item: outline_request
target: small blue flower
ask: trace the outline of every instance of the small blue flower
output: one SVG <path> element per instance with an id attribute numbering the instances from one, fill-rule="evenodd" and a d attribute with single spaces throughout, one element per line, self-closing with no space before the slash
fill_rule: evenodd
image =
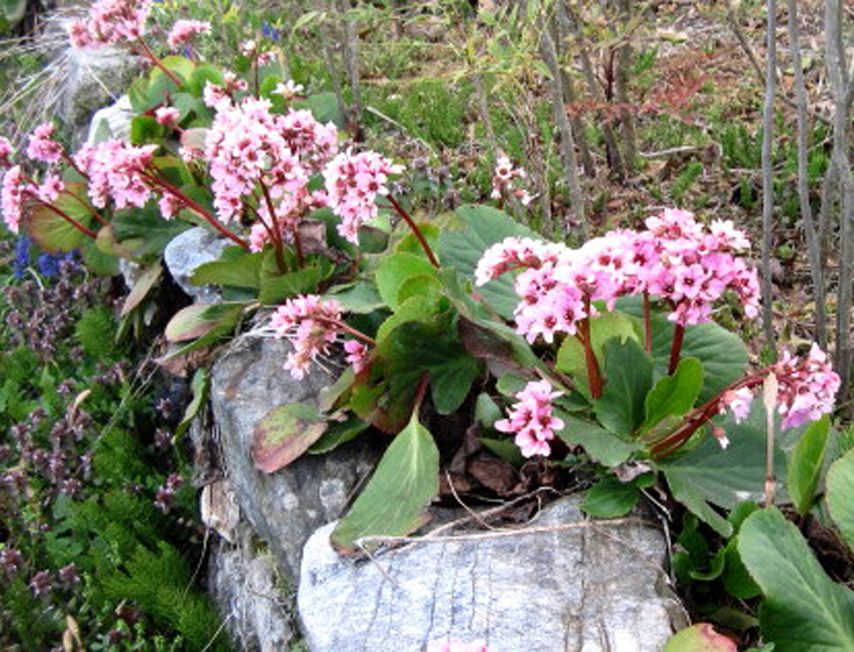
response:
<path id="1" fill-rule="evenodd" d="M 26 269 L 30 264 L 31 261 L 30 252 L 33 242 L 28 236 L 20 236 L 17 241 L 16 246 L 16 258 L 13 264 L 13 272 L 15 277 L 19 279 L 23 277 Z"/>
<path id="2" fill-rule="evenodd" d="M 38 256 L 38 265 L 40 273 L 45 277 L 48 278 L 58 275 L 59 269 L 60 256 L 56 256 L 46 253 L 44 253 Z"/>

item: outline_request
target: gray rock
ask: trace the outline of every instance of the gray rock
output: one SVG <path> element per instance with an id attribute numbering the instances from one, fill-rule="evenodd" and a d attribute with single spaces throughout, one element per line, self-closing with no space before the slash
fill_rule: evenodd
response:
<path id="1" fill-rule="evenodd" d="M 130 141 L 131 120 L 135 115 L 128 96 L 124 94 L 119 100 L 109 106 L 97 111 L 92 118 L 90 123 L 86 142 L 93 144 L 100 142 L 109 138 L 113 138 L 128 142 Z"/>
<path id="2" fill-rule="evenodd" d="M 164 251 L 164 260 L 174 280 L 185 293 L 191 297 L 198 303 L 214 303 L 222 300 L 222 295 L 219 289 L 211 285 L 195 285 L 190 282 L 190 278 L 195 269 L 203 264 L 217 260 L 225 248 L 230 244 L 227 240 L 215 233 L 202 227 L 194 227 L 180 234 L 169 242 Z"/>
<path id="3" fill-rule="evenodd" d="M 565 497 L 543 510 L 528 528 L 554 528 L 544 532 L 505 536 L 485 535 L 475 540 L 418 544 L 376 555 L 374 561 L 358 563 L 339 557 L 328 543 L 334 522 L 316 531 L 305 547 L 298 596 L 298 611 L 308 645 L 313 652 L 374 651 L 421 652 L 430 641 L 485 642 L 491 652 L 557 652 L 659 652 L 675 629 L 670 616 L 679 621 L 678 603 L 669 593 L 663 566 L 667 552 L 664 538 L 658 530 L 643 522 L 560 529 L 560 525 L 584 522 L 578 497 Z"/>
<path id="4" fill-rule="evenodd" d="M 228 632 L 240 649 L 247 652 L 277 652 L 288 649 L 296 637 L 290 609 L 293 600 L 289 592 L 290 588 L 282 583 L 278 575 L 275 558 L 268 552 L 258 548 L 248 528 L 243 527 L 233 546 L 221 540 L 213 544 L 209 566 L 208 588 L 211 595 L 225 621 Z"/>
<path id="5" fill-rule="evenodd" d="M 88 133 L 90 120 L 93 113 L 104 106 L 117 101 L 118 97 L 125 92 L 133 78 L 141 71 L 140 60 L 121 49 L 110 47 L 93 49 L 82 49 L 68 48 L 66 70 L 67 81 L 61 102 L 60 112 L 70 132 L 74 133 L 72 146 L 76 148 Z"/>
<path id="6" fill-rule="evenodd" d="M 211 401 L 213 420 L 218 430 L 223 466 L 242 513 L 260 537 L 268 543 L 285 575 L 296 583 L 304 544 L 317 528 L 340 516 L 357 488 L 372 469 L 380 454 L 358 439 L 322 456 L 305 455 L 287 467 L 273 474 L 266 474 L 254 468 L 251 452 L 254 428 L 266 413 L 280 405 L 316 399 L 321 389 L 331 383 L 331 376 L 316 367 L 301 381 L 294 380 L 282 367 L 291 346 L 286 341 L 269 338 L 247 338 L 220 358 L 213 368 L 211 380 Z"/>

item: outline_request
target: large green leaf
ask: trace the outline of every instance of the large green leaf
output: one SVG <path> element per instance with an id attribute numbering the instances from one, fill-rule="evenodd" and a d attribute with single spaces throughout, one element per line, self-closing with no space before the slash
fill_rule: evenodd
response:
<path id="1" fill-rule="evenodd" d="M 351 285 L 331 288 L 324 298 L 329 299 L 335 299 L 340 305 L 342 311 L 346 313 L 361 314 L 369 314 L 386 306 L 375 285 L 367 281 L 360 281 Z"/>
<path id="2" fill-rule="evenodd" d="M 85 198 L 86 192 L 85 183 L 66 182 L 66 191 L 61 194 L 51 203 L 55 208 L 35 201 L 26 222 L 29 235 L 46 252 L 68 252 L 81 247 L 92 239 L 60 215 L 64 214 L 90 230 L 97 230 L 93 225 L 95 220 L 92 214 L 92 210 Z"/>
<path id="3" fill-rule="evenodd" d="M 617 435 L 627 437 L 632 435 L 643 423 L 645 414 L 645 400 L 652 387 L 653 377 L 653 361 L 636 340 L 631 339 L 621 342 L 617 339 L 610 339 L 604 346 L 606 363 L 603 370 L 605 385 L 602 397 L 594 402 L 594 408 L 599 422 L 607 429 Z"/>
<path id="4" fill-rule="evenodd" d="M 754 401 L 750 415 L 741 424 L 736 424 L 731 414 L 727 415 L 718 425 L 723 428 L 730 442 L 726 448 L 722 448 L 715 437 L 705 436 L 701 442 L 688 453 L 675 459 L 661 461 L 657 465 L 664 473 L 674 497 L 726 538 L 732 534 L 734 528 L 711 505 L 731 510 L 745 500 L 761 500 L 764 494 L 764 485 L 766 473 L 766 451 L 767 435 L 765 411 L 761 401 Z M 785 469 L 785 456 L 778 446 L 775 452 L 775 469 Z M 782 496 L 784 487 L 781 482 L 778 488 L 778 496 Z"/>
<path id="5" fill-rule="evenodd" d="M 854 451 L 849 451 L 846 455 L 833 463 L 828 471 L 827 480 L 827 501 L 831 516 L 849 547 L 854 551 Z"/>
<path id="6" fill-rule="evenodd" d="M 431 327 L 417 322 L 409 322 L 396 329 L 380 346 L 380 354 L 391 362 L 389 372 L 396 382 L 416 383 L 425 370 L 429 375 L 433 402 L 439 414 L 450 414 L 456 411 L 464 401 L 482 368 L 480 361 L 470 356 L 455 337 L 453 332 L 439 333 Z"/>
<path id="7" fill-rule="evenodd" d="M 832 581 L 819 564 L 808 544 L 795 526 L 786 520 L 776 507 L 754 513 L 745 522 L 740 530 L 738 547 L 742 560 L 765 596 L 759 612 L 763 638 L 786 652 L 849 652 L 854 649 L 854 593 L 845 587 Z"/>
<path id="8" fill-rule="evenodd" d="M 443 231 L 440 242 L 440 257 L 444 266 L 456 268 L 464 277 L 473 280 L 476 267 L 486 249 L 510 236 L 529 237 L 539 240 L 543 239 L 528 228 L 517 223 L 507 214 L 489 206 L 467 205 L 459 208 L 456 213 L 468 226 L 459 232 Z M 485 298 L 489 305 L 504 318 L 511 319 L 519 300 L 513 289 L 513 274 L 508 274 L 490 282 L 478 289 L 478 293 Z"/>
<path id="9" fill-rule="evenodd" d="M 587 514 L 596 518 L 615 518 L 623 516 L 631 511 L 640 497 L 640 493 L 634 483 L 623 483 L 615 475 L 608 475 L 602 479 L 595 485 L 587 490 L 581 509 Z"/>
<path id="10" fill-rule="evenodd" d="M 564 428 L 556 433 L 560 438 L 572 446 L 580 445 L 592 459 L 608 467 L 614 467 L 628 460 L 634 452 L 641 448 L 639 442 L 625 440 L 589 421 L 576 418 L 569 415 L 561 410 L 557 410 L 556 414 L 564 423 Z"/>
<path id="11" fill-rule="evenodd" d="M 121 243 L 128 241 L 134 241 L 133 251 L 134 255 L 139 256 L 162 253 L 168 243 L 178 235 L 191 226 L 182 220 L 163 220 L 155 204 L 149 203 L 144 209 L 132 208 L 117 212 L 112 221 L 113 231 L 117 240 Z"/>
<path id="12" fill-rule="evenodd" d="M 742 339 L 713 322 L 686 327 L 681 354 L 683 358 L 694 357 L 703 364 L 704 376 L 703 388 L 700 393 L 699 402 L 704 403 L 719 393 L 729 385 L 742 377 L 748 362 L 748 353 Z M 669 360 L 674 329 L 674 325 L 668 321 L 666 313 L 652 311 L 652 354 L 655 361 L 657 371 L 663 375 L 668 375 Z M 640 297 L 627 297 L 618 301 L 617 308 L 637 317 L 642 317 L 643 313 L 642 301 Z"/>
<path id="13" fill-rule="evenodd" d="M 821 419 L 811 424 L 795 445 L 791 453 L 788 465 L 787 482 L 788 492 L 799 513 L 805 515 L 811 508 L 815 492 L 821 473 L 830 431 L 830 418 L 826 415 Z M 854 492 L 848 497 L 854 500 Z"/>
<path id="14" fill-rule="evenodd" d="M 253 435 L 252 455 L 255 467 L 266 473 L 272 473 L 288 465 L 309 449 L 324 433 L 327 428 L 326 417 L 320 413 L 315 405 L 308 403 L 295 403 L 281 406 L 268 412 L 256 426 Z"/>
<path id="15" fill-rule="evenodd" d="M 407 535 L 428 521 L 424 509 L 439 491 L 439 453 L 431 434 L 421 424 L 416 410 L 412 416 L 408 426 L 396 436 L 386 451 L 369 482 L 346 516 L 341 519 L 331 537 L 334 546 L 346 552 L 355 552 L 358 548 L 357 542 L 363 537 L 374 536 L 394 536 Z M 363 546 L 369 550 L 378 546 L 376 542 L 368 542 Z"/>
<path id="16" fill-rule="evenodd" d="M 624 342 L 628 339 L 632 339 L 640 343 L 640 338 L 636 331 L 633 318 L 619 312 L 609 312 L 590 319 L 590 335 L 593 350 L 601 368 L 605 365 L 604 344 L 612 339 L 616 339 L 620 342 Z M 559 348 L 556 365 L 557 369 L 572 376 L 576 386 L 585 396 L 589 397 L 589 392 L 586 361 L 584 349 L 577 337 L 567 336 Z"/>
<path id="17" fill-rule="evenodd" d="M 409 253 L 400 253 L 385 257 L 376 272 L 375 279 L 379 293 L 384 302 L 393 310 L 397 309 L 399 303 L 398 294 L 402 286 L 412 277 L 425 275 L 435 277 L 437 271 L 425 258 Z"/>
<path id="18" fill-rule="evenodd" d="M 286 299 L 302 294 L 316 292 L 324 273 L 320 263 L 307 264 L 303 269 L 274 276 L 262 275 L 260 281 L 261 287 L 259 297 L 260 302 L 269 305 L 274 305 L 280 303 Z"/>
<path id="19" fill-rule="evenodd" d="M 645 419 L 640 432 L 646 432 L 664 420 L 671 417 L 681 417 L 688 413 L 694 406 L 703 384 L 703 368 L 701 363 L 693 358 L 683 358 L 680 362 L 674 375 L 661 378 L 645 399 Z"/>

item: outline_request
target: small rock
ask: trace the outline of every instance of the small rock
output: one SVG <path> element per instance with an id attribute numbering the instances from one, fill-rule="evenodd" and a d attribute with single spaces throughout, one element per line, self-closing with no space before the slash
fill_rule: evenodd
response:
<path id="1" fill-rule="evenodd" d="M 219 434 L 223 468 L 242 514 L 260 537 L 269 544 L 284 574 L 296 583 L 304 544 L 318 527 L 340 516 L 379 458 L 379 453 L 367 443 L 357 439 L 323 455 L 306 454 L 285 468 L 270 475 L 255 469 L 250 452 L 255 426 L 267 412 L 284 404 L 317 400 L 320 390 L 333 382 L 331 376 L 316 366 L 302 381 L 295 380 L 282 367 L 291 346 L 287 341 L 270 338 L 246 339 L 221 357 L 213 367 L 210 392 L 213 421 Z"/>
<path id="2" fill-rule="evenodd" d="M 213 544 L 209 567 L 209 591 L 225 623 L 232 640 L 239 645 L 239 649 L 249 652 L 276 652 L 289 649 L 296 636 L 289 608 L 292 598 L 287 595 L 288 586 L 282 586 L 277 576 L 276 561 L 270 553 L 257 550 L 248 528 L 243 527 L 236 545 L 232 546 L 223 541 L 217 541 Z"/>
<path id="3" fill-rule="evenodd" d="M 667 589 L 665 537 L 655 528 L 643 522 L 560 529 L 562 525 L 585 522 L 578 496 L 569 496 L 550 505 L 533 520 L 528 528 L 554 528 L 544 532 L 503 536 L 483 532 L 477 540 L 417 544 L 376 555 L 374 561 L 357 563 L 339 556 L 328 543 L 335 522 L 318 530 L 305 545 L 298 595 L 298 611 L 307 643 L 313 652 L 337 652 L 341 650 L 421 652 L 430 641 L 484 641 L 491 652 L 555 652 L 659 652 L 676 629 L 670 619 L 682 620 L 678 603 Z"/>
<path id="4" fill-rule="evenodd" d="M 128 96 L 124 94 L 118 101 L 109 106 L 99 110 L 94 115 L 90 123 L 86 142 L 92 144 L 111 138 L 130 142 L 131 120 L 135 115 Z"/>
<path id="5" fill-rule="evenodd" d="M 194 227 L 173 238 L 166 247 L 164 253 L 164 261 L 177 285 L 197 303 L 215 303 L 222 300 L 221 290 L 211 285 L 194 285 L 189 281 L 196 268 L 204 264 L 218 259 L 229 242 L 217 234 L 202 227 Z"/>
<path id="6" fill-rule="evenodd" d="M 66 76 L 67 80 L 63 94 L 60 112 L 70 132 L 74 134 L 72 138 L 72 146 L 76 148 L 88 134 L 90 118 L 98 109 L 116 101 L 121 94 L 125 92 L 133 78 L 141 71 L 140 60 L 121 49 L 112 47 L 102 47 L 95 49 L 81 49 L 69 48 L 67 53 Z"/>

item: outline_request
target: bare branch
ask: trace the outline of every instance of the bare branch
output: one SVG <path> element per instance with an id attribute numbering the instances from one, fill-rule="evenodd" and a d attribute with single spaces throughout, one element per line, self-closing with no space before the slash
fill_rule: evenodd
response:
<path id="1" fill-rule="evenodd" d="M 763 113 L 762 172 L 763 189 L 762 280 L 763 326 L 766 346 L 773 348 L 775 344 L 775 338 L 773 322 L 773 288 L 771 268 L 771 251 L 773 243 L 773 216 L 774 204 L 773 181 L 773 147 L 774 101 L 776 93 L 776 0 L 767 0 L 766 34 L 767 47 L 764 108 Z"/>

